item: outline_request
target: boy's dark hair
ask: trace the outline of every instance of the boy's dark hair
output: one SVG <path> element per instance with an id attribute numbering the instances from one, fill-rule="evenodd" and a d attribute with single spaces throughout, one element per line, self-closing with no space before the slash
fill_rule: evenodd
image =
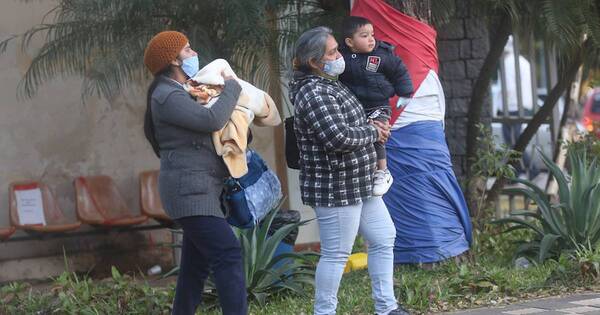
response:
<path id="1" fill-rule="evenodd" d="M 368 24 L 372 24 L 371 21 L 363 17 L 355 16 L 349 16 L 343 20 L 341 30 L 343 38 L 352 38 L 355 32 L 361 27 Z"/>

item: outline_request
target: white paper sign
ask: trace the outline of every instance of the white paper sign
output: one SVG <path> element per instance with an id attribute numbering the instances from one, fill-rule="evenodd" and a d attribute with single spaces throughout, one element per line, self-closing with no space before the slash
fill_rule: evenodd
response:
<path id="1" fill-rule="evenodd" d="M 18 190 L 15 191 L 19 221 L 21 225 L 37 225 L 39 224 L 46 225 L 45 218 L 43 210 L 43 203 L 41 191 L 38 187 L 38 189 Z"/>

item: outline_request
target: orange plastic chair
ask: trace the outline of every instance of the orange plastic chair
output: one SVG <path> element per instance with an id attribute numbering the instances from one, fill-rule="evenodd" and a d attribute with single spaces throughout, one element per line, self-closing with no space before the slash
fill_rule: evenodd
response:
<path id="1" fill-rule="evenodd" d="M 79 177 L 75 179 L 74 183 L 76 194 L 77 216 L 81 222 L 95 226 L 110 227 L 137 225 L 146 221 L 147 217 L 143 215 L 135 215 L 130 211 L 111 177 L 103 175 L 95 176 Z"/>
<path id="2" fill-rule="evenodd" d="M 17 229 L 13 226 L 9 227 L 6 227 L 0 228 L 0 241 L 2 241 L 6 240 L 12 236 L 16 230 Z"/>
<path id="3" fill-rule="evenodd" d="M 162 205 L 158 191 L 158 177 L 159 171 L 156 170 L 152 171 L 145 171 L 141 173 L 139 177 L 140 181 L 140 197 L 141 213 L 156 220 L 162 224 L 168 225 L 172 225 L 173 223 L 172 219 L 167 215 Z"/>
<path id="4" fill-rule="evenodd" d="M 9 187 L 10 218 L 11 224 L 14 227 L 31 232 L 48 233 L 55 233 L 71 231 L 79 228 L 82 222 L 76 221 L 74 222 L 66 217 L 58 205 L 51 191 L 47 185 L 41 182 L 33 181 L 12 182 Z M 46 225 L 38 225 L 20 224 L 19 219 L 16 197 L 16 191 L 21 190 L 35 189 L 38 188 L 41 190 L 44 216 L 45 217 Z"/>

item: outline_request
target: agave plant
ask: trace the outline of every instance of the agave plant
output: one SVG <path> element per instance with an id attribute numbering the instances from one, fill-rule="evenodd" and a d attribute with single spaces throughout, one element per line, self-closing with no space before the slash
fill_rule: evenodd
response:
<path id="1" fill-rule="evenodd" d="M 287 253 L 275 255 L 277 246 L 293 231 L 311 220 L 285 224 L 270 235 L 269 231 L 275 217 L 280 210 L 280 205 L 268 213 L 261 223 L 250 229 L 240 229 L 234 228 L 234 232 L 240 241 L 243 255 L 247 291 L 249 298 L 260 305 L 264 305 L 268 297 L 274 294 L 289 291 L 299 295 L 305 295 L 305 285 L 314 286 L 314 281 L 317 253 L 311 252 Z M 206 284 L 207 307 L 216 306 L 216 296 L 214 292 L 214 283 L 209 279 Z M 180 268 L 176 267 L 163 276 L 166 277 L 177 273 Z M 175 243 L 174 247 L 181 247 Z"/>
<path id="2" fill-rule="evenodd" d="M 532 258 L 538 262 L 542 262 L 548 258 L 557 257 L 564 251 L 575 252 L 581 245 L 590 244 L 597 245 L 600 238 L 600 166 L 596 158 L 587 161 L 587 150 L 570 149 L 567 154 L 571 174 L 570 178 L 561 171 L 559 167 L 543 154 L 541 154 L 543 161 L 558 184 L 558 202 L 552 202 L 545 192 L 528 180 L 513 179 L 523 184 L 527 188 L 511 188 L 506 190 L 525 195 L 537 205 L 537 212 L 526 211 L 522 210 L 514 212 L 507 218 L 493 221 L 497 224 L 512 224 L 504 233 L 519 229 L 529 229 L 534 233 L 533 240 L 522 243 L 517 249 L 514 257 L 523 256 Z"/>
<path id="3" fill-rule="evenodd" d="M 306 224 L 309 220 L 284 225 L 269 236 L 269 230 L 280 207 L 277 207 L 266 216 L 262 223 L 251 229 L 235 229 L 240 240 L 243 254 L 247 291 L 250 299 L 255 301 L 260 305 L 264 305 L 268 296 L 285 291 L 290 291 L 299 295 L 305 295 L 305 285 L 314 286 L 315 267 L 317 254 L 312 252 L 290 253 L 275 255 L 276 249 L 285 237 L 300 226 Z"/>

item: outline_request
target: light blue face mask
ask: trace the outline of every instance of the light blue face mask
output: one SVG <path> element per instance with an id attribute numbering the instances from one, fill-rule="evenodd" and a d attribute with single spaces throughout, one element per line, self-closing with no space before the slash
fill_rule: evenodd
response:
<path id="1" fill-rule="evenodd" d="M 199 63 L 198 56 L 192 56 L 182 60 L 182 65 L 181 67 L 185 74 L 190 78 L 196 75 L 199 70 Z"/>
<path id="2" fill-rule="evenodd" d="M 323 72 L 332 77 L 336 77 L 344 72 L 345 68 L 345 63 L 344 58 L 341 56 L 335 60 L 331 61 L 326 61 L 322 63 L 324 63 Z"/>

